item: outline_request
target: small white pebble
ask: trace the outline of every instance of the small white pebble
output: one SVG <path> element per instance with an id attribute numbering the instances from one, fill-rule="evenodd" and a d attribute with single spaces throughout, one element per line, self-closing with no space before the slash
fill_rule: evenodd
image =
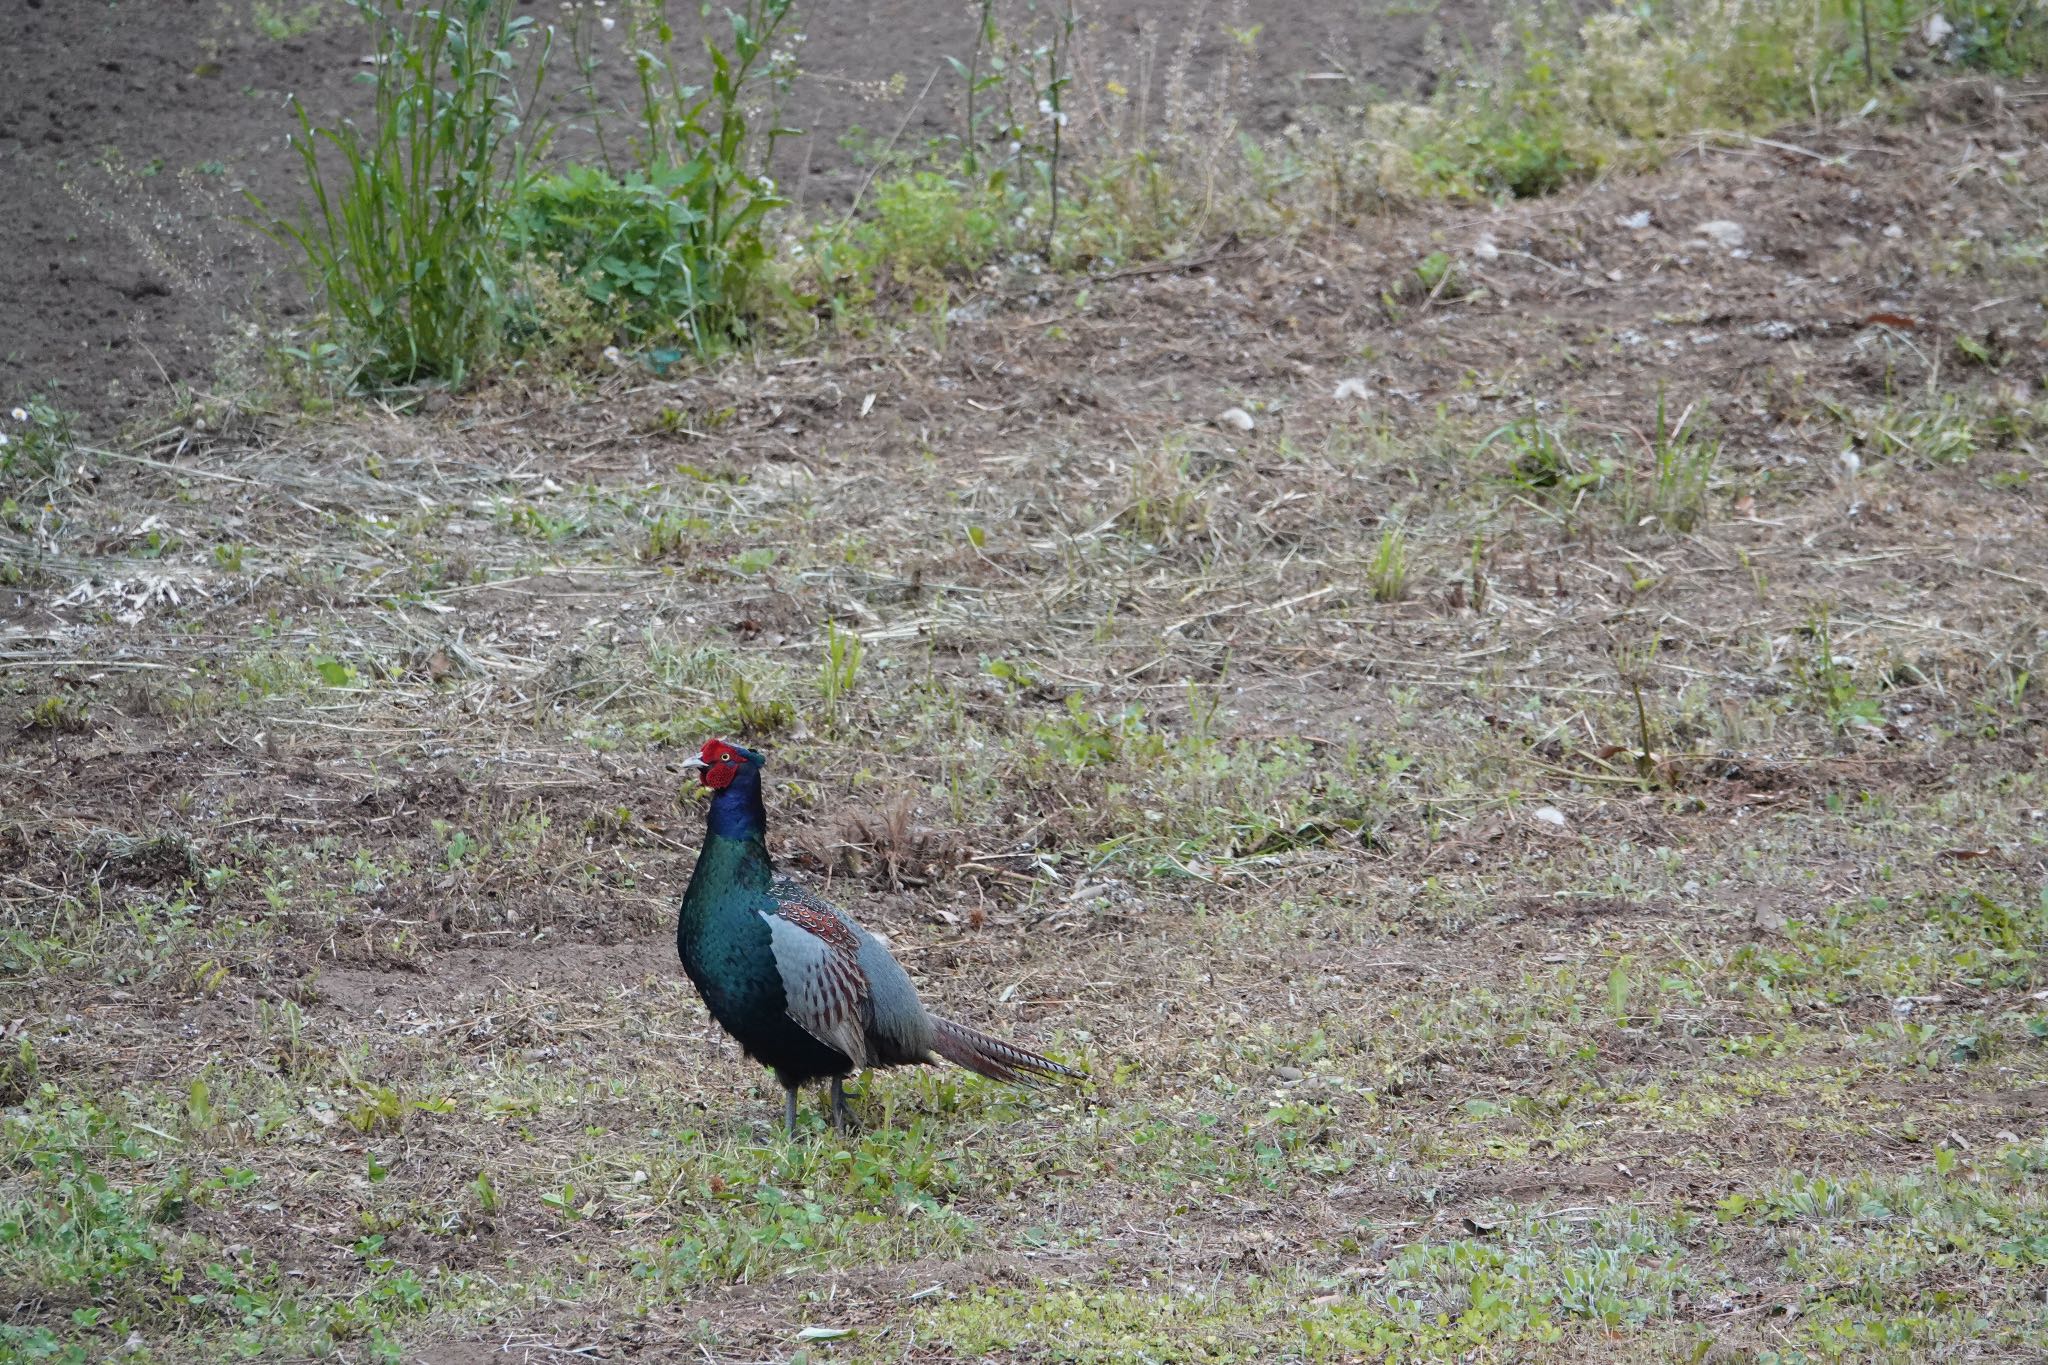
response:
<path id="1" fill-rule="evenodd" d="M 1243 432 L 1254 431 L 1256 423 L 1250 414 L 1240 407 L 1231 407 L 1218 414 L 1216 420 L 1219 425 L 1229 426 Z"/>
<path id="2" fill-rule="evenodd" d="M 1746 243 L 1746 231 L 1741 224 L 1728 220 L 1711 220 L 1700 224 L 1693 230 L 1696 236 L 1706 237 L 1725 249 L 1732 250 L 1743 247 Z"/>
<path id="3" fill-rule="evenodd" d="M 1532 814 L 1536 820 L 1561 828 L 1567 824 L 1567 819 L 1563 812 L 1554 807 L 1544 806 L 1535 809 Z"/>

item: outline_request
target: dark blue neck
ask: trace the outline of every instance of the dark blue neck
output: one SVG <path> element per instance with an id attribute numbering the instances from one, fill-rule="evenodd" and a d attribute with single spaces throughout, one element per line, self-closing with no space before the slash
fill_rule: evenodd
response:
<path id="1" fill-rule="evenodd" d="M 765 833 L 765 813 L 758 767 L 749 764 L 741 767 L 729 785 L 712 796 L 708 816 L 708 831 L 713 836 L 735 840 L 761 840 Z"/>

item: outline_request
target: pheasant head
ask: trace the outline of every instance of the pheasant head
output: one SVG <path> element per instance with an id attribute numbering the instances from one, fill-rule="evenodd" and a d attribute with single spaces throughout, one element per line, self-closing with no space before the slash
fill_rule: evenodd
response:
<path id="1" fill-rule="evenodd" d="M 697 756 L 684 761 L 683 768 L 697 771 L 702 785 L 715 791 L 727 789 L 745 772 L 751 771 L 756 781 L 765 759 L 763 754 L 713 737 L 705 743 Z"/>
<path id="2" fill-rule="evenodd" d="M 684 761 L 683 768 L 697 772 L 699 782 L 712 793 L 708 824 L 712 833 L 732 838 L 759 838 L 765 827 L 765 813 L 762 800 L 761 773 L 765 760 L 763 754 L 715 737 L 707 741 L 697 755 Z"/>

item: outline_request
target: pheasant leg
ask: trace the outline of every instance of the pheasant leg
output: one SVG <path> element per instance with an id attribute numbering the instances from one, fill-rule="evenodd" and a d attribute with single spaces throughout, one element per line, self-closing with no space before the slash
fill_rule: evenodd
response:
<path id="1" fill-rule="evenodd" d="M 858 1126 L 848 1106 L 842 1078 L 834 1076 L 830 1083 L 830 1093 L 833 1125 L 836 1131 L 842 1132 Z"/>
<path id="2" fill-rule="evenodd" d="M 786 1105 L 785 1109 L 786 1121 L 789 1133 L 794 1136 L 798 1127 L 798 1089 L 794 1086 L 785 1086 Z"/>

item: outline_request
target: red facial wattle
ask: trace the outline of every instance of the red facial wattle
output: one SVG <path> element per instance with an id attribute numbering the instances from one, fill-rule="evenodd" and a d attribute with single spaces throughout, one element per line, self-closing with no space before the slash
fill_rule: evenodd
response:
<path id="1" fill-rule="evenodd" d="M 714 790 L 721 790 L 730 785 L 745 762 L 733 747 L 720 740 L 712 739 L 704 745 L 699 756 L 703 766 L 700 779 L 703 785 Z"/>

